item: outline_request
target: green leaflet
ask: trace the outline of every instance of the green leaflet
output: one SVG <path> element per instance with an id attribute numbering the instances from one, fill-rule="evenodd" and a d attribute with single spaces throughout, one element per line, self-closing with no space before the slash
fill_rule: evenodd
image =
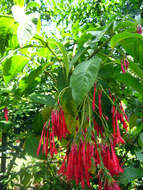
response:
<path id="1" fill-rule="evenodd" d="M 15 55 L 9 59 L 6 60 L 3 65 L 3 77 L 6 85 L 7 84 L 13 79 L 13 78 L 17 76 L 18 73 L 22 72 L 23 69 L 28 62 L 30 60 L 25 57 L 20 55 Z"/>
<path id="2" fill-rule="evenodd" d="M 70 85 L 72 89 L 72 95 L 74 100 L 77 104 L 78 106 L 82 101 L 83 99 L 87 94 L 90 90 L 92 86 L 93 86 L 98 74 L 100 66 L 101 60 L 98 56 L 95 57 L 76 66 L 75 70 L 73 72 L 72 77 L 71 75 Z"/>

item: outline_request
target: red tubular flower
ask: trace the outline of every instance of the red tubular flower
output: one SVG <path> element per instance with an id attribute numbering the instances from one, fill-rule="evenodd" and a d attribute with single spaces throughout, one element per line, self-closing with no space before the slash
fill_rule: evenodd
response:
<path id="1" fill-rule="evenodd" d="M 92 106 L 92 110 L 95 111 L 95 100 L 96 88 L 96 84 L 95 82 L 94 87 L 93 99 Z"/>
<path id="2" fill-rule="evenodd" d="M 121 69 L 123 73 L 125 73 L 124 64 L 123 66 L 123 61 L 121 59 Z"/>
<path id="3" fill-rule="evenodd" d="M 4 116 L 6 120 L 7 122 L 8 120 L 8 108 L 6 106 L 4 109 Z"/>
<path id="4" fill-rule="evenodd" d="M 113 172 L 112 175 L 118 175 L 120 173 L 124 172 L 124 171 L 119 164 L 119 161 L 115 153 L 115 151 L 113 146 L 111 143 L 111 151 L 112 157 L 114 164 Z"/>
<path id="5" fill-rule="evenodd" d="M 102 116 L 102 109 L 101 102 L 102 90 L 98 90 L 98 103 L 99 111 L 100 119 Z"/>
<path id="6" fill-rule="evenodd" d="M 98 181 L 98 186 L 99 184 L 98 190 L 102 190 L 102 183 L 100 179 Z"/>
<path id="7" fill-rule="evenodd" d="M 111 184 L 108 184 L 107 180 L 104 185 L 104 190 L 121 190 L 119 186 L 116 182 L 112 182 Z"/>
<path id="8" fill-rule="evenodd" d="M 129 62 L 128 59 L 124 59 L 124 65 L 126 69 L 127 70 L 129 66 Z"/>
<path id="9" fill-rule="evenodd" d="M 66 138 L 66 137 L 69 133 L 68 129 L 67 128 L 64 115 L 64 112 L 61 107 L 59 111 L 57 110 L 52 111 L 51 116 L 52 129 L 54 133 L 54 136 L 57 136 L 60 141 L 62 138 Z"/>
<path id="10" fill-rule="evenodd" d="M 120 102 L 120 109 L 123 113 L 126 120 L 129 122 L 128 118 L 125 112 L 121 101 Z"/>
<path id="11" fill-rule="evenodd" d="M 117 113 L 115 117 L 116 125 L 116 130 L 117 128 L 116 135 L 114 137 L 114 145 L 122 143 L 123 144 L 125 144 L 125 142 L 123 138 L 121 137 L 120 132 L 118 121 L 117 115 Z"/>
<path id="12" fill-rule="evenodd" d="M 41 136 L 37 150 L 37 156 L 39 156 L 39 154 L 42 142 L 43 137 L 45 132 L 45 128 L 47 123 L 47 120 L 44 124 Z"/>
<path id="13" fill-rule="evenodd" d="M 112 109 L 112 118 L 113 132 L 113 136 L 114 138 L 116 134 L 115 123 L 115 106 L 113 104 Z"/>

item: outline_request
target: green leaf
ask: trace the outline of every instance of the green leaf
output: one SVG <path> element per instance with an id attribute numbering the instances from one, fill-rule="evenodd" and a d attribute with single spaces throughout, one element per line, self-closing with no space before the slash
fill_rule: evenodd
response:
<path id="1" fill-rule="evenodd" d="M 137 117 L 136 113 L 132 113 L 132 114 L 129 119 L 129 125 L 131 129 L 133 127 L 137 125 L 136 124 Z"/>
<path id="2" fill-rule="evenodd" d="M 57 42 L 56 43 L 60 50 L 63 55 L 63 60 L 65 67 L 66 71 L 66 75 L 68 78 L 69 70 L 69 59 L 65 48 L 64 45 L 61 44 L 63 43 Z"/>
<path id="3" fill-rule="evenodd" d="M 18 73 L 22 72 L 23 69 L 28 62 L 30 60 L 25 57 L 20 55 L 16 55 L 12 57 L 11 58 L 6 60 L 3 65 L 3 72 L 5 84 L 7 84 L 16 76 L 17 76 Z"/>
<path id="4" fill-rule="evenodd" d="M 143 131 L 140 135 L 140 140 L 143 145 Z"/>
<path id="5" fill-rule="evenodd" d="M 30 95 L 31 100 L 35 103 L 37 103 L 49 106 L 53 107 L 55 103 L 55 102 L 54 98 L 50 95 L 38 94 L 34 94 Z"/>
<path id="6" fill-rule="evenodd" d="M 129 61 L 130 63 L 130 65 L 129 66 L 132 71 L 139 77 L 143 80 L 143 72 L 141 68 L 140 70 L 140 68 L 137 64 L 137 63 Z"/>
<path id="7" fill-rule="evenodd" d="M 52 107 L 48 106 L 50 107 L 46 107 L 43 109 L 37 114 L 36 115 L 32 123 L 32 130 L 33 130 L 35 134 L 41 135 L 41 133 L 44 123 L 48 120 L 51 115 Z"/>
<path id="8" fill-rule="evenodd" d="M 122 32 L 122 33 L 117 34 L 113 36 L 110 42 L 111 47 L 114 48 L 116 47 L 114 46 L 120 45 L 123 40 L 128 39 L 128 41 L 132 39 L 136 39 L 143 40 L 143 36 L 137 33 Z M 135 47 L 136 49 L 136 46 Z"/>
<path id="9" fill-rule="evenodd" d="M 124 173 L 123 173 L 119 176 L 118 180 L 120 184 L 127 184 L 132 181 L 138 178 L 139 178 L 143 177 L 143 168 L 138 168 L 130 167 L 126 167 L 128 168 L 124 168 Z"/>
<path id="10" fill-rule="evenodd" d="M 81 48 L 72 59 L 70 63 L 70 71 L 72 67 L 75 63 L 76 63 L 86 50 L 86 48 Z"/>
<path id="11" fill-rule="evenodd" d="M 37 139 L 36 136 L 32 135 L 28 137 L 25 142 L 25 149 L 26 153 L 27 153 L 32 156 L 34 157 L 38 157 L 37 156 L 36 154 L 39 141 L 38 137 Z"/>
<path id="12" fill-rule="evenodd" d="M 79 105 L 90 90 L 92 86 L 93 86 L 98 74 L 101 61 L 101 60 L 98 56 L 95 57 L 76 66 L 75 70 L 73 72 L 72 77 L 71 75 L 70 85 L 72 89 L 72 95 L 75 102 Z"/>
<path id="13" fill-rule="evenodd" d="M 34 2 L 29 2 L 26 8 L 27 9 L 31 8 L 36 7 L 40 8 L 40 4 L 36 2 L 32 1 Z"/>
<path id="14" fill-rule="evenodd" d="M 136 78 L 131 75 L 132 74 L 127 73 L 123 74 L 124 73 L 114 73 L 114 78 L 118 81 L 123 83 L 127 86 L 132 88 L 133 89 L 137 91 L 143 95 L 143 86 L 141 82 Z"/>
<path id="15" fill-rule="evenodd" d="M 45 68 L 48 67 L 49 63 L 47 63 L 43 64 L 42 66 L 40 66 L 36 69 L 32 71 L 31 72 L 30 74 L 22 78 L 19 83 L 19 89 L 17 89 L 16 93 L 20 95 L 25 94 L 27 94 L 28 92 L 28 94 L 33 92 L 33 90 L 41 80 L 40 75 Z"/>
<path id="16" fill-rule="evenodd" d="M 14 0 L 14 3 L 19 6 L 22 7 L 24 7 L 24 0 Z"/>
<path id="17" fill-rule="evenodd" d="M 123 22 L 120 22 L 115 28 L 115 30 L 119 31 L 120 30 L 125 30 L 129 32 L 136 32 L 137 28 L 137 24 L 131 21 L 127 21 Z"/>
<path id="18" fill-rule="evenodd" d="M 38 76 L 42 73 L 42 66 L 39 66 L 38 68 L 34 70 L 27 76 L 26 76 L 20 80 L 19 85 L 20 94 L 21 93 L 23 94 L 24 93 L 28 94 L 26 93 L 31 93 L 33 90 L 41 80 L 42 79 Z"/>

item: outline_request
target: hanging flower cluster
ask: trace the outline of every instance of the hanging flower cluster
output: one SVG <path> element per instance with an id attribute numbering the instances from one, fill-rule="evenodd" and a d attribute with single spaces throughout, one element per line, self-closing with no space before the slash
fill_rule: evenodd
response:
<path id="1" fill-rule="evenodd" d="M 120 190 L 120 188 L 113 178 L 114 176 L 118 175 L 124 171 L 122 167 L 120 166 L 118 158 L 115 152 L 115 146 L 118 144 L 124 144 L 125 142 L 121 135 L 119 125 L 119 121 L 123 126 L 123 127 L 127 132 L 127 127 L 128 127 L 127 123 L 128 119 L 121 102 L 120 102 L 118 110 L 115 106 L 115 97 L 112 97 L 110 93 L 110 97 L 114 103 L 111 110 L 112 120 L 113 133 L 108 143 L 103 144 L 99 143 L 98 138 L 104 139 L 106 134 L 105 135 L 104 127 L 99 125 L 94 117 L 93 120 L 94 129 L 92 132 L 92 138 L 89 142 L 86 138 L 88 128 L 84 129 L 82 134 L 84 138 L 77 144 L 73 143 L 70 150 L 66 155 L 59 171 L 59 174 L 66 176 L 67 180 L 75 180 L 77 184 L 81 183 L 83 190 L 85 186 L 85 182 L 90 189 L 90 183 L 89 181 L 91 177 L 90 174 L 90 169 L 92 166 L 93 161 L 95 166 L 96 167 L 100 168 L 101 163 L 104 163 L 104 168 L 108 171 L 108 175 L 113 179 L 109 182 L 106 178 L 104 181 L 99 177 L 99 190 L 101 190 L 103 185 L 105 190 Z M 102 89 L 98 90 L 98 109 L 96 110 L 95 102 L 96 90 L 96 85 L 95 83 L 94 88 L 92 106 L 93 114 L 95 110 L 98 111 L 101 120 L 103 116 L 107 122 L 109 120 L 108 116 L 104 115 L 102 112 Z M 102 177 L 104 180 L 104 171 L 100 172 L 102 173 Z M 96 130 L 96 135 L 94 134 Z"/>
<path id="2" fill-rule="evenodd" d="M 43 128 L 37 151 L 37 156 L 39 156 L 39 152 L 40 152 L 41 145 L 43 145 L 42 149 L 42 153 L 45 153 L 46 157 L 49 151 L 50 151 L 51 156 L 53 157 L 53 154 L 57 154 L 57 150 L 56 150 L 54 137 L 57 137 L 60 141 L 62 138 L 66 138 L 69 133 L 68 129 L 67 128 L 64 115 L 64 112 L 61 107 L 59 110 L 53 110 L 51 113 L 51 119 L 48 124 L 48 128 L 47 125 L 47 120 L 45 123 L 43 127 Z M 52 128 L 50 127 L 51 125 L 52 127 Z"/>
<path id="3" fill-rule="evenodd" d="M 111 109 L 108 114 L 103 112 L 105 112 L 102 101 L 103 101 L 103 91 L 101 88 L 97 88 L 96 84 L 94 84 L 94 89 L 92 101 L 92 114 L 84 117 L 86 125 L 82 126 L 79 137 L 78 138 L 79 127 L 75 126 L 76 131 L 74 140 L 67 145 L 67 151 L 61 166 L 57 173 L 66 177 L 67 181 L 75 180 L 76 184 L 80 184 L 84 190 L 86 184 L 90 189 L 90 179 L 92 178 L 91 171 L 92 168 L 96 168 L 97 175 L 99 187 L 99 190 L 102 190 L 102 185 L 104 188 L 104 190 L 120 190 L 120 187 L 114 179 L 114 177 L 118 175 L 124 171 L 120 164 L 117 156 L 115 150 L 115 146 L 120 144 L 124 144 L 125 142 L 121 135 L 120 128 L 121 124 L 126 133 L 128 127 L 127 123 L 128 119 L 121 102 L 117 102 L 114 96 L 109 93 L 111 107 Z M 49 122 L 47 128 L 47 121 L 44 125 L 42 132 L 41 137 L 37 151 L 37 155 L 39 155 L 41 145 L 43 145 L 42 152 L 46 154 L 46 157 L 49 151 L 52 157 L 57 151 L 55 144 L 54 137 L 56 137 L 60 140 L 70 134 L 66 125 L 64 112 L 61 107 L 59 110 L 53 110 L 51 114 L 51 118 Z M 111 122 L 110 130 L 102 123 L 103 119 L 106 123 Z M 78 119 L 80 123 L 80 117 L 77 117 L 76 121 Z M 87 128 L 87 123 L 90 125 Z M 98 119 L 96 118 L 98 114 Z"/>

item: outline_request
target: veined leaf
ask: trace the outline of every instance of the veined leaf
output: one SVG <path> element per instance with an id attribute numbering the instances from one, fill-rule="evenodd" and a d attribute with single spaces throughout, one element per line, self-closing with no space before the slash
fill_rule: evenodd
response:
<path id="1" fill-rule="evenodd" d="M 75 70 L 73 72 L 72 77 L 71 75 L 70 85 L 72 89 L 72 95 L 75 102 L 79 105 L 90 90 L 92 86 L 93 86 L 98 74 L 101 61 L 101 60 L 98 56 L 95 57 L 76 66 Z"/>
<path id="2" fill-rule="evenodd" d="M 11 80 L 19 73 L 22 72 L 23 69 L 26 64 L 28 63 L 29 59 L 28 59 L 25 57 L 20 55 L 16 55 L 12 57 L 11 58 L 6 60 L 3 65 L 3 75 L 5 83 L 8 84 L 10 81 Z"/>

